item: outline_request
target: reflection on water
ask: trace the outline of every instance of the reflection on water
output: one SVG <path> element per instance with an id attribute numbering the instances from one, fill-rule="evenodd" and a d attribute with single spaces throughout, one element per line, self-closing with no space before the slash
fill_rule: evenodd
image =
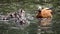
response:
<path id="1" fill-rule="evenodd" d="M 39 34 L 44 33 L 46 33 L 44 32 L 49 33 L 53 33 L 52 27 L 53 23 L 52 22 L 52 18 L 39 18 L 39 22 L 38 25 L 39 23 L 38 30 L 39 33 L 37 34 L 41 33 Z"/>

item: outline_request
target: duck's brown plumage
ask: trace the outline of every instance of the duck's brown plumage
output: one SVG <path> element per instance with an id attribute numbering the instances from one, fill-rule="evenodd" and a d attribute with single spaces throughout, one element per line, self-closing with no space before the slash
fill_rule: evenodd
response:
<path id="1" fill-rule="evenodd" d="M 51 18 L 52 16 L 52 10 L 50 8 L 49 10 L 44 8 L 43 10 L 42 8 L 41 12 L 40 10 L 36 16 L 36 18 Z"/>

